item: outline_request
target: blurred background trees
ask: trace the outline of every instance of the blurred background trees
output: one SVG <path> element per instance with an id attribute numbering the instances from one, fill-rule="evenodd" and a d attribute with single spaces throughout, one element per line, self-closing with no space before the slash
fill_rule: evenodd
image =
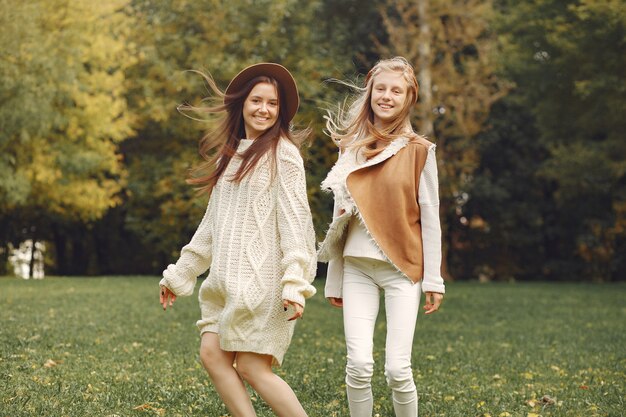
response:
<path id="1" fill-rule="evenodd" d="M 103 217 L 108 210 L 122 203 L 127 179 L 127 172 L 119 151 L 119 144 L 134 134 L 132 123 L 135 116 L 127 107 L 125 83 L 126 73 L 134 61 L 132 48 L 126 45 L 134 19 L 121 11 L 126 2 L 120 0 L 93 4 L 89 0 L 73 1 L 52 0 L 31 2 L 2 1 L 0 37 L 3 45 L 0 62 L 2 104 L 0 110 L 0 242 L 4 248 L 10 243 L 16 244 L 26 239 L 51 241 L 57 261 L 54 266 L 64 273 L 84 270 L 88 259 L 83 246 L 68 247 L 65 243 L 65 234 L 72 234 Z M 73 265 L 64 264 L 71 257 Z"/>
<path id="2" fill-rule="evenodd" d="M 244 66 L 261 61 L 280 62 L 292 70 L 299 84 L 302 102 L 295 125 L 314 129 L 309 146 L 304 148 L 310 201 L 320 239 L 330 219 L 331 198 L 319 192 L 319 184 L 336 158 L 336 148 L 323 133 L 323 111 L 337 104 L 348 93 L 342 86 L 324 81 L 330 78 L 359 80 L 378 58 L 402 54 L 414 64 L 422 89 L 413 124 L 438 145 L 447 276 L 457 279 L 524 279 L 623 280 L 626 258 L 626 153 L 625 126 L 626 11 L 619 0 L 540 1 L 486 0 L 379 0 L 364 2 L 356 0 L 228 0 L 111 0 L 95 3 L 85 0 L 34 0 L 27 2 L 0 0 L 0 97 L 0 268 L 6 268 L 7 248 L 29 239 L 46 242 L 48 272 L 67 275 L 159 273 L 194 232 L 207 202 L 184 183 L 188 168 L 197 163 L 197 141 L 207 124 L 190 121 L 175 110 L 178 103 L 200 101 L 207 92 L 199 77 L 184 70 L 195 69 L 210 72 L 222 87 Z"/>
<path id="3" fill-rule="evenodd" d="M 607 280 L 624 278 L 626 270 L 625 211 L 626 205 L 626 139 L 625 135 L 626 93 L 626 9 L 622 2 L 609 0 L 567 1 L 550 0 L 529 2 L 503 1 L 498 3 L 498 14 L 493 26 L 500 39 L 499 59 L 503 75 L 516 84 L 515 88 L 490 115 L 490 124 L 475 138 L 481 147 L 481 167 L 473 182 L 467 214 L 481 225 L 467 234 L 466 245 L 479 243 L 482 268 L 497 277 L 524 277 L 530 279 Z"/>

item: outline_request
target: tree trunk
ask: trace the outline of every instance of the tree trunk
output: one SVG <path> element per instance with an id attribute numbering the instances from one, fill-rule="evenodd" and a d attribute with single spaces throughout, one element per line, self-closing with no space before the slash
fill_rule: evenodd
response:
<path id="1" fill-rule="evenodd" d="M 31 240 L 32 242 L 30 259 L 29 264 L 29 278 L 32 279 L 34 278 L 35 257 L 37 239 L 34 233 L 32 234 Z"/>
<path id="2" fill-rule="evenodd" d="M 55 260 L 56 260 L 55 265 L 53 272 L 58 275 L 68 275 L 68 270 L 67 263 L 68 258 L 66 240 L 64 233 L 59 226 L 55 225 L 54 224 L 53 229 L 54 246 Z"/>
<path id="3" fill-rule="evenodd" d="M 8 274 L 8 269 L 7 267 L 8 263 L 9 249 L 8 245 L 4 241 L 0 246 L 0 276 L 3 276 Z"/>
<path id="4" fill-rule="evenodd" d="M 420 131 L 419 133 L 429 138 L 433 138 L 434 133 L 433 120 L 431 60 L 431 36 L 428 9 L 428 0 L 416 0 L 419 21 L 419 45 L 418 78 L 420 86 L 419 97 Z"/>
<path id="5" fill-rule="evenodd" d="M 420 120 L 419 133 L 432 141 L 435 141 L 434 120 L 432 92 L 432 73 L 431 44 L 432 42 L 428 9 L 429 0 L 416 0 L 419 30 L 418 63 L 418 79 L 420 88 L 419 95 L 419 114 Z M 448 230 L 446 223 L 448 205 L 444 201 L 441 207 L 444 215 L 440 215 L 442 226 L 442 260 L 441 271 L 442 277 L 446 280 L 452 280 L 449 270 L 447 256 L 449 251 L 448 245 L 449 239 L 446 238 Z M 437 141 L 439 146 L 444 144 Z M 439 164 L 444 164 L 440 160 Z"/>

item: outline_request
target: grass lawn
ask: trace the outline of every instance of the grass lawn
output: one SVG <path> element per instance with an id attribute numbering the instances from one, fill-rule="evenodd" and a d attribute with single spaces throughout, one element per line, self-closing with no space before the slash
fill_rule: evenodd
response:
<path id="1" fill-rule="evenodd" d="M 199 339 L 194 323 L 199 314 L 196 296 L 178 300 L 172 311 L 163 312 L 158 303 L 157 277 L 107 277 L 103 278 L 47 278 L 42 281 L 25 281 L 14 278 L 0 278 L 0 417 L 37 416 L 196 416 L 219 417 L 227 414 L 197 358 Z M 442 311 L 431 317 L 419 316 L 414 347 L 414 373 L 420 397 L 420 416 L 545 416 L 626 416 L 626 285 L 557 284 L 537 283 L 496 284 L 450 283 Z M 277 371 L 294 389 L 310 416 L 348 416 L 344 383 L 345 348 L 342 336 L 341 311 L 327 306 L 321 294 L 324 282 L 317 282 L 319 293 L 308 303 L 304 321 L 300 321 L 283 367 Z M 381 417 L 393 416 L 390 394 L 384 380 L 384 322 L 378 324 L 375 356 L 376 366 L 374 381 L 375 413 Z M 273 416 L 261 399 L 253 396 L 259 416 Z M 546 394 L 555 404 L 541 401 Z"/>

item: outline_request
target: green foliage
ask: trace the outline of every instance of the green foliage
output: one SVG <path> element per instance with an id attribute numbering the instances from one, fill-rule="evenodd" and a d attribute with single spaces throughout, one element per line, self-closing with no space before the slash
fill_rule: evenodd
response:
<path id="1" fill-rule="evenodd" d="M 110 208 L 120 204 L 127 171 L 118 153 L 118 144 L 132 134 L 132 116 L 127 111 L 124 86 L 125 70 L 133 61 L 126 40 L 132 21 L 122 11 L 127 2 L 119 0 L 94 4 L 90 1 L 48 0 L 23 2 L 0 1 L 0 40 L 5 47 L 0 52 L 0 95 L 2 102 L 0 110 L 0 245 L 3 249 L 0 262 L 5 263 L 7 242 L 18 243 L 27 238 L 54 241 L 54 229 L 72 222 L 76 228 L 102 217 Z M 83 258 L 76 260 L 77 264 L 85 262 Z M 48 245 L 59 252 L 63 249 Z"/>
<path id="2" fill-rule="evenodd" d="M 626 249 L 626 144 L 624 140 L 626 101 L 626 87 L 623 70 L 626 66 L 626 11 L 621 2 L 612 0 L 565 2 L 555 1 L 503 2 L 498 29 L 502 34 L 503 67 L 506 74 L 517 84 L 516 97 L 533 113 L 539 134 L 534 140 L 542 140 L 550 153 L 537 174 L 539 179 L 556 185 L 551 197 L 556 209 L 554 226 L 561 239 L 567 242 L 557 256 L 564 261 L 576 260 L 575 272 L 589 279 L 600 280 L 616 278 L 624 266 Z"/>
<path id="3" fill-rule="evenodd" d="M 505 68 L 528 99 L 535 102 L 534 110 L 545 137 L 552 141 L 570 142 L 574 139 L 598 142 L 621 138 L 620 128 L 626 127 L 624 118 L 626 87 L 623 82 L 623 69 L 626 62 L 626 12 L 621 2 L 614 0 L 564 2 L 555 1 L 535 1 L 503 5 L 501 27 Z"/>
<path id="4" fill-rule="evenodd" d="M 551 201 L 545 198 L 553 192 L 550 183 L 537 178 L 537 172 L 549 154 L 542 141 L 532 139 L 538 136 L 532 116 L 527 109 L 517 104 L 510 97 L 497 103 L 493 106 L 487 123 L 489 127 L 475 138 L 478 147 L 479 163 L 468 189 L 469 199 L 463 207 L 463 245 L 464 253 L 453 252 L 454 262 L 461 265 L 467 273 L 484 279 L 511 280 L 517 279 L 530 280 L 545 279 L 545 275 L 565 266 L 554 262 L 552 250 L 559 242 L 558 236 L 554 236 L 551 219 L 555 214 Z"/>
<path id="5" fill-rule="evenodd" d="M 125 40 L 130 21 L 118 11 L 126 4 L 122 1 L 93 4 L 89 1 L 73 1 L 58 0 L 20 3 L 3 1 L 0 34 L 3 45 L 12 45 L 3 49 L 0 61 L 0 75 L 3 81 L 0 93 L 3 99 L 0 115 L 2 134 L 0 141 L 0 167 L 1 213 L 32 211 L 24 220 L 36 223 L 35 217 L 54 215 L 66 218 L 79 218 L 84 221 L 98 218 L 111 207 L 120 202 L 118 195 L 124 180 L 124 170 L 117 152 L 117 144 L 132 132 L 123 89 L 124 71 L 130 60 Z"/>
<path id="6" fill-rule="evenodd" d="M 49 278 L 39 282 L 0 277 L 0 289 L 5 307 L 0 312 L 0 416 L 22 417 L 33 416 L 217 416 L 227 414 L 198 359 L 199 336 L 194 325 L 199 313 L 196 296 L 178 299 L 173 309 L 163 312 L 158 303 L 158 277 L 106 277 L 102 278 Z M 420 399 L 420 417 L 512 416 L 587 417 L 620 415 L 624 407 L 624 375 L 626 368 L 623 352 L 626 336 L 623 302 L 625 285 L 561 284 L 498 284 L 450 283 L 442 310 L 432 317 L 419 316 L 413 350 L 414 375 Z M 304 320 L 299 322 L 283 367 L 275 371 L 292 386 L 310 416 L 348 416 L 344 382 L 345 350 L 340 309 L 331 308 L 319 294 L 308 302 Z M 383 374 L 385 325 L 381 320 L 376 326 L 374 390 L 375 412 L 382 416 L 394 415 L 389 392 Z M 274 415 L 256 394 L 252 397 L 259 417 Z M 545 394 L 555 401 L 551 406 L 541 401 Z M 315 283 L 321 292 L 323 281 Z"/>

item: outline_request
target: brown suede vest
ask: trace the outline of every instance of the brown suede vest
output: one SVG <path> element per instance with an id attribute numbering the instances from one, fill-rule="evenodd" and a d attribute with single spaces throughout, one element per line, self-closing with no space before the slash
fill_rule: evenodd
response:
<path id="1" fill-rule="evenodd" d="M 362 217 L 367 229 L 382 251 L 396 267 L 415 283 L 423 278 L 423 253 L 419 204 L 418 197 L 420 176 L 426 161 L 428 149 L 432 144 L 426 140 L 420 138 L 410 142 L 395 155 L 380 163 L 354 171 L 348 176 L 346 183 L 349 191 Z"/>

